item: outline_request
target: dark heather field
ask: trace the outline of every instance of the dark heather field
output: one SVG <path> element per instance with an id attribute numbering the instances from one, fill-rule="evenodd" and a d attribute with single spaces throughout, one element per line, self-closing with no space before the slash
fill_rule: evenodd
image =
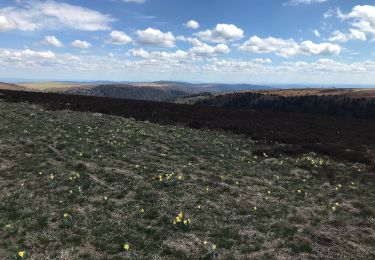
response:
<path id="1" fill-rule="evenodd" d="M 315 115 L 349 117 L 371 119 L 375 119 L 375 89 L 328 89 L 321 88 L 317 89 L 286 89 L 251 91 L 246 91 L 231 93 L 203 93 L 182 97 L 171 98 L 170 102 L 181 104 L 187 104 L 203 106 L 243 109 L 251 109 L 290 112 L 294 112 Z"/>
<path id="2" fill-rule="evenodd" d="M 184 105 L 141 101 L 4 90 L 0 90 L 0 259 L 20 259 L 19 252 L 24 252 L 24 259 L 375 259 L 375 120 L 309 115 L 305 114 Z"/>

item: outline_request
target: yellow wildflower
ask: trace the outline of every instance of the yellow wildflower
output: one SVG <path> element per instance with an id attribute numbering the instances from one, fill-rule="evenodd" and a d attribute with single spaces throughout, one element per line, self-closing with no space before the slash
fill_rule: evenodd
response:
<path id="1" fill-rule="evenodd" d="M 21 258 L 25 257 L 26 253 L 25 251 L 19 251 L 18 254 Z"/>
<path id="2" fill-rule="evenodd" d="M 64 213 L 64 216 L 63 214 L 64 218 L 68 218 L 69 216 L 69 214 L 68 213 Z"/>
<path id="3" fill-rule="evenodd" d="M 130 248 L 129 244 L 125 243 L 123 247 L 124 249 L 124 250 L 128 251 Z"/>

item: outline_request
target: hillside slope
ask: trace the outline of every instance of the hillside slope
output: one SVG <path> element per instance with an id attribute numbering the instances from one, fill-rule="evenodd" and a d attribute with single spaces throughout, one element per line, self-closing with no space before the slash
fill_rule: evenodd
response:
<path id="1" fill-rule="evenodd" d="M 27 88 L 25 87 L 14 84 L 12 84 L 0 82 L 0 89 L 8 90 L 12 90 L 21 91 L 27 90 Z"/>
<path id="2" fill-rule="evenodd" d="M 85 87 L 71 88 L 66 90 L 62 92 L 68 94 L 95 96 L 104 97 L 120 98 L 125 99 L 146 100 L 153 101 L 165 101 L 173 97 L 180 97 L 188 95 L 192 93 L 198 92 L 190 89 L 178 86 L 170 85 L 154 85 L 150 84 L 144 85 L 114 84 L 107 84 L 105 85 L 101 85 L 90 87 Z"/>
<path id="3" fill-rule="evenodd" d="M 25 103 L 10 103 L 2 101 L 0 96 L 0 196 L 0 259 L 17 259 L 18 251 L 24 251 L 30 259 L 116 259 L 131 258 L 196 259 L 203 258 L 236 259 L 273 258 L 296 259 L 319 258 L 345 259 L 352 258 L 371 259 L 375 257 L 374 217 L 375 209 L 375 190 L 372 176 L 367 165 L 336 160 L 311 153 L 292 156 L 282 155 L 273 158 L 269 152 L 284 145 L 258 143 L 241 135 L 209 130 L 197 130 L 171 125 L 166 126 L 96 113 L 76 112 L 68 110 L 48 110 L 43 106 Z"/>
<path id="4" fill-rule="evenodd" d="M 298 90 L 283 90 L 261 91 L 250 91 L 235 93 L 229 93 L 211 94 L 207 93 L 172 99 L 173 102 L 181 104 L 188 104 L 204 106 L 208 106 L 243 109 L 255 109 L 290 112 L 297 112 L 310 114 L 351 117 L 366 118 L 370 118 L 375 119 L 375 89 L 302 89 Z"/>

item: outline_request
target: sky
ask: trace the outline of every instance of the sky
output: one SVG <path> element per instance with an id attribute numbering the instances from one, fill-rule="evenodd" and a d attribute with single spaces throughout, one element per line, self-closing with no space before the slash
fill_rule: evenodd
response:
<path id="1" fill-rule="evenodd" d="M 367 0 L 199 0 L 8 0 L 0 0 L 0 78 L 16 78 L 42 80 L 79 80 L 144 81 L 167 80 L 196 82 L 271 84 L 375 84 L 375 2 Z"/>

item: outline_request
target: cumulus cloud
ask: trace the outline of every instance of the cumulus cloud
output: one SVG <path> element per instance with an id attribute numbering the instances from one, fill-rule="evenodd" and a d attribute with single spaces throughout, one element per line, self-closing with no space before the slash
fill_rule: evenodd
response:
<path id="1" fill-rule="evenodd" d="M 54 53 L 50 51 L 35 51 L 28 49 L 24 50 L 0 50 L 0 55 L 2 59 L 16 60 L 20 60 L 30 58 L 50 59 L 54 59 L 55 57 Z"/>
<path id="2" fill-rule="evenodd" d="M 97 11 L 86 8 L 80 6 L 56 2 L 52 0 L 46 1 L 28 1 L 24 2 L 22 7 L 13 7 L 13 6 L 1 8 L 0 11 L 0 29 L 1 31 L 16 29 L 24 31 L 32 31 L 44 29 L 57 29 L 66 28 L 87 31 L 110 30 L 110 22 L 114 21 L 111 16 L 103 14 Z"/>
<path id="3" fill-rule="evenodd" d="M 339 45 L 328 43 L 314 43 L 311 41 L 304 41 L 299 43 L 292 39 L 285 40 L 283 39 L 270 37 L 266 38 L 261 38 L 257 36 L 253 36 L 240 47 L 240 49 L 247 52 L 260 53 L 273 53 L 279 56 L 284 57 L 291 57 L 299 55 L 327 55 L 338 54 L 341 52 L 341 48 Z"/>
<path id="4" fill-rule="evenodd" d="M 330 38 L 329 37 L 329 41 L 334 42 L 346 42 L 350 40 L 357 40 L 366 41 L 367 39 L 366 35 L 365 33 L 355 29 L 351 29 L 350 28 L 349 33 L 342 33 L 342 32 L 337 30 L 333 32 Z"/>
<path id="5" fill-rule="evenodd" d="M 328 0 L 290 0 L 287 2 L 283 4 L 286 5 L 290 5 L 295 6 L 304 4 L 306 5 L 318 3 L 323 3 L 327 1 Z"/>
<path id="6" fill-rule="evenodd" d="M 60 48 L 64 46 L 61 42 L 62 41 L 58 40 L 55 36 L 45 36 L 43 41 L 41 42 L 46 45 L 50 45 L 55 47 Z"/>
<path id="7" fill-rule="evenodd" d="M 0 31 L 5 31 L 9 30 L 14 29 L 15 25 L 15 24 L 7 19 L 7 17 L 0 15 Z"/>
<path id="8" fill-rule="evenodd" d="M 230 52 L 230 48 L 225 44 L 219 44 L 215 46 L 211 46 L 205 43 L 203 43 L 198 45 L 197 45 L 192 48 L 191 48 L 190 52 L 194 55 L 201 56 L 214 56 L 220 54 L 226 54 Z"/>
<path id="9" fill-rule="evenodd" d="M 154 51 L 152 52 L 147 51 L 142 48 L 138 49 L 132 49 L 128 51 L 128 54 L 135 57 L 146 59 L 156 59 L 171 60 L 169 59 L 178 60 L 185 59 L 188 57 L 188 53 L 184 51 L 180 50 L 173 52 Z"/>
<path id="10" fill-rule="evenodd" d="M 198 22 L 194 20 L 191 20 L 187 22 L 183 25 L 186 27 L 192 29 L 198 29 L 200 26 Z"/>
<path id="11" fill-rule="evenodd" d="M 43 67 L 49 64 L 56 62 L 56 57 L 54 53 L 50 51 L 36 51 L 28 49 L 22 50 L 18 50 L 0 49 L 0 63 L 3 68 L 9 67 L 12 68 L 27 68 L 27 69 L 39 67 Z"/>
<path id="12" fill-rule="evenodd" d="M 130 37 L 125 33 L 121 31 L 112 31 L 109 36 L 110 36 L 110 40 L 109 38 L 108 42 L 115 45 L 124 45 L 129 43 L 133 41 L 132 40 L 131 37 Z"/>
<path id="13" fill-rule="evenodd" d="M 360 31 L 375 36 L 375 6 L 367 5 L 358 5 L 354 7 L 353 8 L 351 12 L 347 14 L 343 14 L 338 8 L 337 11 L 337 17 L 338 17 L 344 20 L 350 19 L 353 20 L 352 25 Z"/>
<path id="14" fill-rule="evenodd" d="M 236 26 L 232 24 L 217 24 L 216 27 L 210 30 L 207 30 L 196 33 L 195 36 L 204 41 L 212 42 L 217 43 L 222 43 L 238 41 L 244 37 L 244 31 Z"/>
<path id="15" fill-rule="evenodd" d="M 174 36 L 171 32 L 168 32 L 164 33 L 157 29 L 152 28 L 148 28 L 148 29 L 141 31 L 143 30 L 138 30 L 136 33 L 138 38 L 137 39 L 137 43 L 144 45 L 147 45 L 161 47 L 165 47 L 170 48 L 175 47 L 175 42 L 176 38 Z"/>
<path id="16" fill-rule="evenodd" d="M 71 45 L 76 48 L 87 49 L 93 46 L 88 42 L 86 41 L 76 40 L 72 42 Z"/>

